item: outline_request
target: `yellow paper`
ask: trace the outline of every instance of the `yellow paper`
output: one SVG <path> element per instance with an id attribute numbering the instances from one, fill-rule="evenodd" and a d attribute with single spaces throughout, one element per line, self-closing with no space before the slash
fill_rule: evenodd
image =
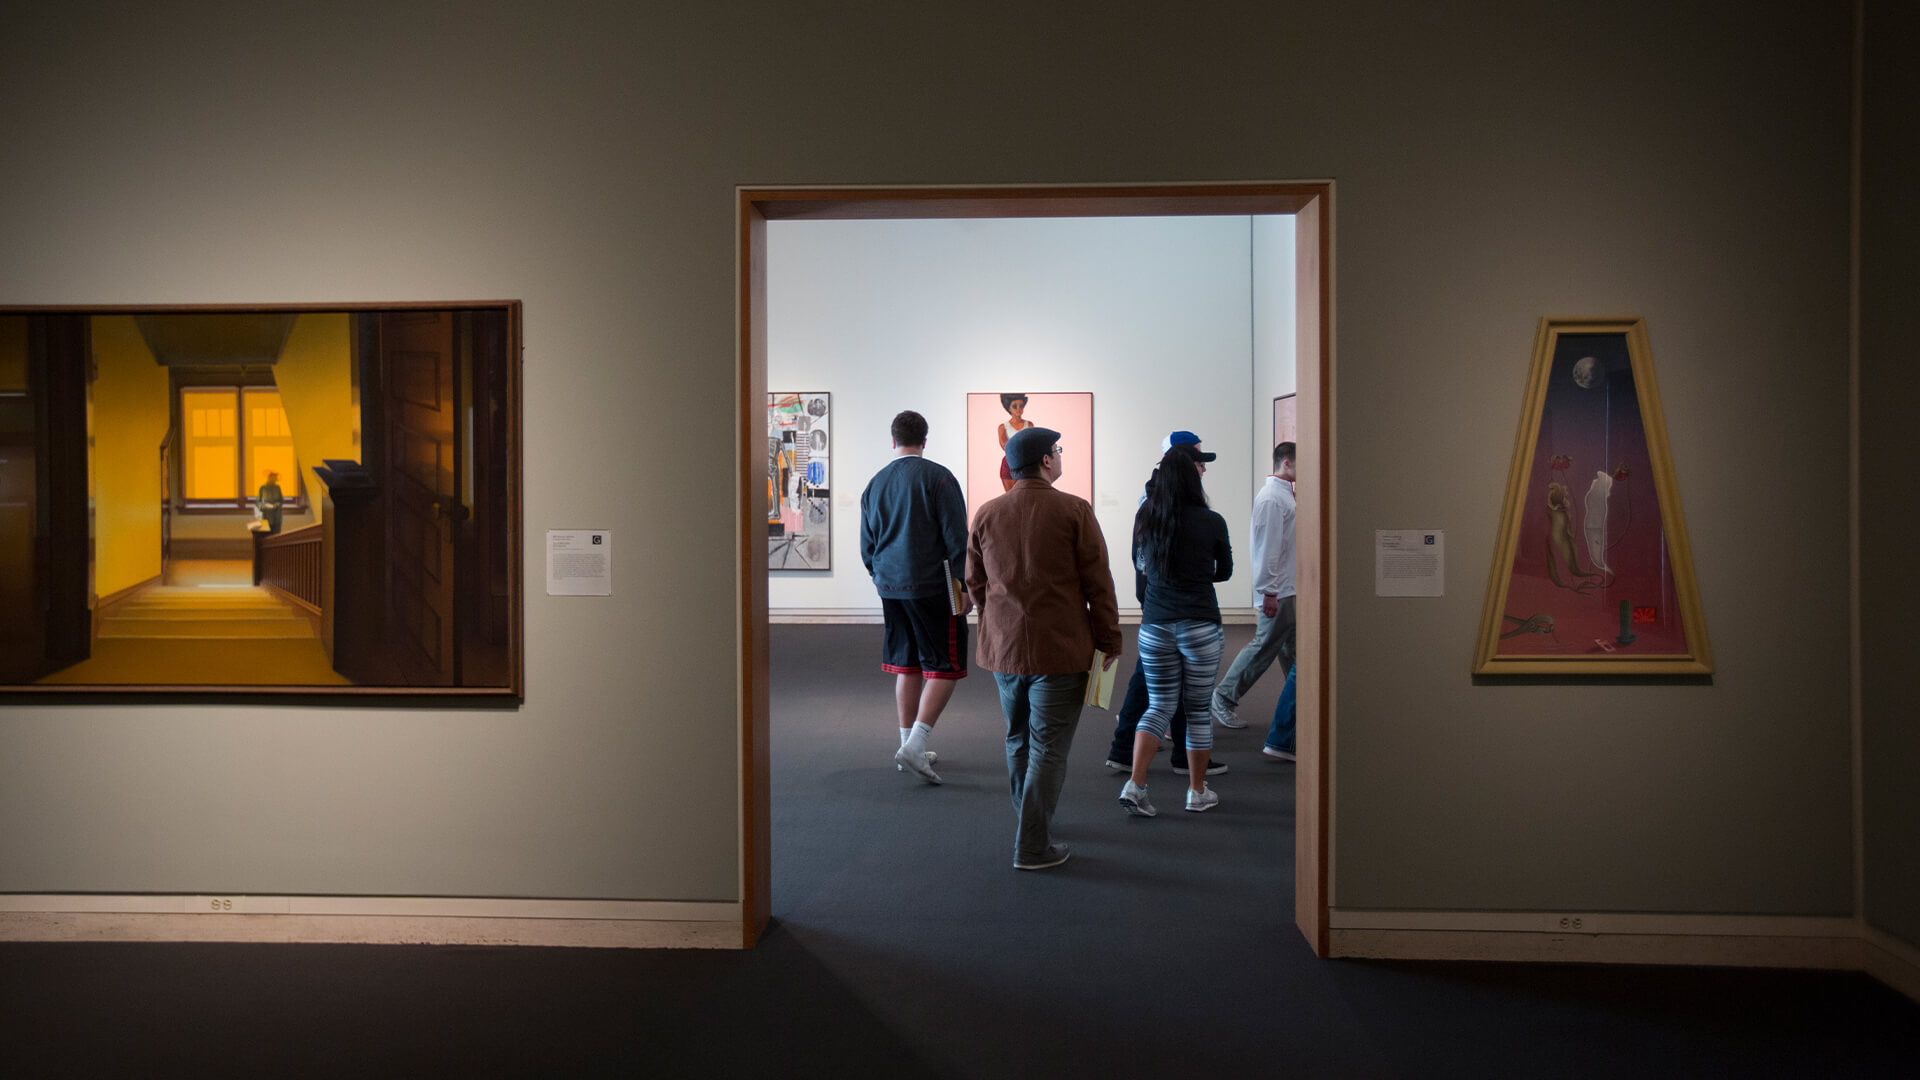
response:
<path id="1" fill-rule="evenodd" d="M 1117 662 L 1110 667 L 1106 665 L 1107 654 L 1096 648 L 1088 675 L 1084 704 L 1105 710 L 1110 708 Z"/>

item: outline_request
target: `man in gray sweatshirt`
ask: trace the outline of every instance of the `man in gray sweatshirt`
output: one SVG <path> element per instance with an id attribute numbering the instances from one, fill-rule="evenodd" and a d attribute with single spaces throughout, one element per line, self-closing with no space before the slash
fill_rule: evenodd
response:
<path id="1" fill-rule="evenodd" d="M 954 691 L 955 681 L 967 675 L 967 613 L 973 605 L 955 583 L 963 575 L 967 540 L 966 502 L 951 471 L 923 457 L 928 425 L 921 415 L 908 409 L 895 416 L 891 429 L 895 458 L 875 475 L 861 495 L 861 556 L 881 598 L 885 624 L 882 668 L 896 676 L 896 708 L 901 740 L 894 759 L 898 768 L 911 771 L 930 784 L 941 784 L 927 740 Z"/>

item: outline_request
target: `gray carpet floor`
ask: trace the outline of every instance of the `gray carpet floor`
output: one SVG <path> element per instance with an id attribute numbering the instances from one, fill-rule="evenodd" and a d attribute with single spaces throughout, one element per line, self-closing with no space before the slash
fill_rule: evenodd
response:
<path id="1" fill-rule="evenodd" d="M 1181 785 L 1161 758 L 1151 775 L 1162 816 L 1129 820 L 1114 801 L 1121 779 L 1103 767 L 1112 714 L 1089 711 L 1082 720 L 1056 825 L 1076 856 L 1054 871 L 1015 872 L 997 698 L 984 672 L 964 680 L 934 739 L 946 785 L 934 788 L 893 770 L 890 678 L 878 671 L 878 627 L 775 626 L 773 633 L 774 924 L 753 952 L 198 944 L 0 943 L 0 1078 L 253 1075 L 279 1077 L 982 1077 L 1596 1077 L 1920 1077 L 1920 1007 L 1862 975 L 1811 972 L 1550 965 L 1365 963 L 1314 959 L 1291 924 L 1292 768 L 1258 758 L 1259 728 L 1221 732 L 1221 806 L 1198 816 L 1173 809 Z M 1269 712 L 1281 679 L 1271 672 L 1245 706 L 1249 719 Z M 1251 632 L 1230 627 L 1230 647 Z"/>

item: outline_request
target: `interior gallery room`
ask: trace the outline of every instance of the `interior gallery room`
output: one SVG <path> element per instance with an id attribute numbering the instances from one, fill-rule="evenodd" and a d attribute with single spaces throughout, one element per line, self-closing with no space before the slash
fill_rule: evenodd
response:
<path id="1" fill-rule="evenodd" d="M 1899 472 L 1920 396 L 1908 345 L 1920 334 L 1918 9 L 1886 0 L 1122 5 L 973 5 L 962 10 L 744 4 L 232 5 L 14 5 L 0 48 L 0 760 L 0 1074 L 839 1076 L 1916 1076 L 1920 1062 L 1920 666 L 1901 554 L 1920 524 Z M 862 548 L 862 491 L 896 456 L 889 423 L 913 409 L 972 520 L 1014 489 L 1005 443 L 1035 425 L 1058 433 L 1059 490 L 1084 500 L 1103 538 L 1123 639 L 1112 706 L 1080 711 L 1051 828 L 1073 857 L 1023 873 L 995 673 L 975 659 L 927 739 L 939 784 L 896 762 L 896 677 Z M 1206 813 L 1181 813 L 1178 743 L 1143 767 L 1160 814 L 1129 814 L 1116 718 L 1143 636 L 1130 543 L 1144 488 L 1176 431 L 1197 435 L 1234 565 L 1216 584 L 1226 664 L 1256 635 L 1255 495 L 1282 483 L 1295 501 L 1295 676 L 1275 663 L 1212 732 Z M 1276 712 L 1298 724 L 1289 757 L 1266 753 Z M 1279 441 L 1297 445 L 1292 482 L 1270 478 Z"/>

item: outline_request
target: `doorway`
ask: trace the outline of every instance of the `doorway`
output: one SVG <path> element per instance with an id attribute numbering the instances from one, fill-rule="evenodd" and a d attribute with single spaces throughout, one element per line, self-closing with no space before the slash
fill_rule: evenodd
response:
<path id="1" fill-rule="evenodd" d="M 1299 650 L 1296 804 L 1296 924 L 1316 954 L 1327 956 L 1328 781 L 1331 714 L 1332 476 L 1332 182 L 1309 183 L 947 188 L 742 188 L 738 194 L 738 339 L 737 502 L 740 621 L 742 946 L 751 948 L 766 925 L 771 907 L 771 866 L 769 634 L 764 417 L 767 388 L 767 221 L 774 220 L 1290 215 L 1294 218 L 1299 448 L 1297 561 Z"/>

